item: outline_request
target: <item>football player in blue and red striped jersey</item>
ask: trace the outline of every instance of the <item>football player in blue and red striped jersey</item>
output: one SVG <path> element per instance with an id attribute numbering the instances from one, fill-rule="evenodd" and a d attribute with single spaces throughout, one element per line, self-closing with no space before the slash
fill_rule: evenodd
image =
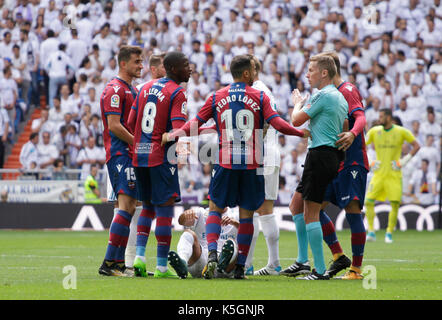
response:
<path id="1" fill-rule="evenodd" d="M 184 88 L 179 85 L 189 80 L 192 71 L 187 57 L 180 52 L 169 52 L 164 58 L 163 64 L 166 71 L 166 77 L 151 81 L 143 86 L 133 104 L 129 119 L 129 126 L 134 133 L 134 149 L 133 164 L 137 181 L 137 192 L 138 200 L 143 201 L 143 206 L 154 206 L 155 214 L 157 219 L 155 234 L 158 242 L 157 249 L 157 267 L 153 277 L 177 277 L 167 269 L 167 259 L 169 251 L 171 238 L 171 224 L 174 211 L 174 203 L 180 200 L 180 192 L 177 165 L 167 155 L 175 156 L 175 146 L 172 142 L 162 147 L 162 135 L 166 132 L 184 125 L 187 119 L 187 99 Z"/>
<path id="2" fill-rule="evenodd" d="M 252 88 L 256 70 L 254 65 L 253 56 L 247 55 L 233 57 L 230 68 L 234 81 L 231 85 L 219 90 L 209 97 L 195 118 L 177 131 L 163 135 L 163 143 L 173 140 L 180 135 L 189 135 L 192 128 L 199 127 L 211 118 L 215 120 L 217 130 L 219 137 L 219 151 L 217 164 L 214 165 L 209 191 L 210 201 L 206 229 L 209 253 L 208 263 L 204 271 L 204 278 L 212 278 L 217 265 L 217 244 L 221 228 L 221 216 L 225 207 L 240 206 L 240 225 L 237 237 L 239 252 L 235 273 L 235 279 L 244 279 L 244 266 L 253 236 L 253 213 L 264 203 L 264 177 L 259 171 L 262 166 L 263 147 L 262 140 L 262 131 L 265 120 L 277 130 L 285 134 L 296 135 L 302 137 L 308 135 L 307 131 L 297 130 L 285 121 L 281 119 L 277 111 L 273 109 L 268 96 L 262 91 Z"/>
<path id="3" fill-rule="evenodd" d="M 142 63 L 142 50 L 135 46 L 122 46 L 118 55 L 119 72 L 118 76 L 110 81 L 106 86 L 101 96 L 100 104 L 104 128 L 103 133 L 104 144 L 106 152 L 106 162 L 110 181 L 118 202 L 118 211 L 115 215 L 111 225 L 108 245 L 104 260 L 98 272 L 104 275 L 123 275 L 125 269 L 124 256 L 129 233 L 129 226 L 136 207 L 136 200 L 135 177 L 132 165 L 132 154 L 133 136 L 128 129 L 128 119 L 131 106 L 138 92 L 131 84 L 133 79 L 141 77 Z"/>

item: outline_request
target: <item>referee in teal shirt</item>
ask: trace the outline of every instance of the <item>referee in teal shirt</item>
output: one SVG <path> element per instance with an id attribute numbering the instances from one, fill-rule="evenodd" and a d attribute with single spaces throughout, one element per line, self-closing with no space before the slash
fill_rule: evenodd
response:
<path id="1" fill-rule="evenodd" d="M 310 58 L 307 77 L 311 87 L 319 89 L 304 106 L 306 99 L 302 97 L 297 89 L 293 90 L 292 97 L 294 105 L 291 121 L 294 126 L 299 126 L 310 120 L 309 131 L 310 129 L 309 150 L 304 165 L 304 169 L 301 180 L 291 201 L 290 207 L 296 227 L 298 242 L 298 256 L 292 268 L 299 268 L 299 274 L 308 273 L 303 279 L 308 280 L 328 280 L 322 246 L 323 236 L 319 216 L 320 209 L 327 186 L 337 175 L 340 161 L 344 159 L 344 153 L 338 150 L 335 144 L 346 120 L 348 111 L 348 105 L 344 97 L 333 84 L 332 80 L 336 73 L 336 67 L 332 58 L 328 56 L 321 56 L 317 55 Z M 311 273 L 308 261 L 308 247 L 309 243 L 313 254 L 315 268 Z"/>

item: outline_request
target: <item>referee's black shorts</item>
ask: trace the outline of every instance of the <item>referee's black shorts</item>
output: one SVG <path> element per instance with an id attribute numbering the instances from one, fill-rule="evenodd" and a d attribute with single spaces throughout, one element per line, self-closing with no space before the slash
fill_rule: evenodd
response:
<path id="1" fill-rule="evenodd" d="M 319 147 L 313 148 L 308 151 L 304 165 L 304 169 L 301 180 L 297 187 L 296 191 L 302 194 L 303 199 L 318 203 L 322 203 L 324 198 L 325 192 L 329 183 L 337 176 L 340 162 L 344 159 L 344 152 L 332 147 L 326 146 L 321 146 Z"/>

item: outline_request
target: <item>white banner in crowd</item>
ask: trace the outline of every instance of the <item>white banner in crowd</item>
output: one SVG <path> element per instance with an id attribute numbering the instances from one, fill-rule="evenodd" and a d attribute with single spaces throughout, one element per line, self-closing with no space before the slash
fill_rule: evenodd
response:
<path id="1" fill-rule="evenodd" d="M 37 184 L 35 181 L 23 181 L 18 180 L 14 181 L 0 181 L 0 190 L 8 190 L 8 202 L 29 203 L 45 202 L 46 203 L 77 203 L 83 201 L 84 197 L 83 183 L 78 181 L 51 181 L 39 180 Z"/>

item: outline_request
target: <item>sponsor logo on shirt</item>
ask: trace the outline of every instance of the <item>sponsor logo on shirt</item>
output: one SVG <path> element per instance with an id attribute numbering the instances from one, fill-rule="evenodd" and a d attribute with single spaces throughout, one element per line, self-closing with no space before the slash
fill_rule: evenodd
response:
<path id="1" fill-rule="evenodd" d="M 151 143 L 136 143 L 135 148 L 135 153 L 138 154 L 151 154 L 153 149 L 153 144 Z"/>

